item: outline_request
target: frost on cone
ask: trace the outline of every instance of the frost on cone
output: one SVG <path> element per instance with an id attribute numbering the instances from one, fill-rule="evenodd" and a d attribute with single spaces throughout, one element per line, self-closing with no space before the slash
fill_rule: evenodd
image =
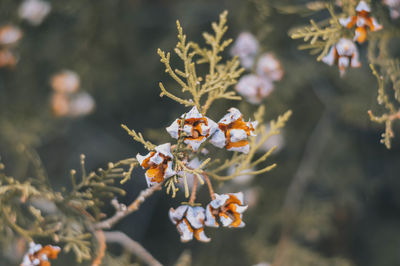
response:
<path id="1" fill-rule="evenodd" d="M 208 204 L 206 208 L 206 218 L 205 225 L 211 227 L 219 227 L 221 223 L 221 225 L 225 227 L 231 227 L 240 228 L 245 226 L 245 224 L 242 220 L 242 213 L 247 210 L 247 205 L 244 205 L 242 191 L 237 193 L 233 193 L 223 194 L 219 195 L 215 193 L 215 199 Z"/>
<path id="2" fill-rule="evenodd" d="M 210 142 L 215 146 L 221 148 L 225 147 L 228 151 L 236 151 L 246 153 L 248 153 L 250 148 L 248 140 L 247 141 L 248 136 L 256 136 L 253 132 L 258 123 L 257 121 L 251 122 L 245 122 L 243 121 L 241 112 L 235 108 L 231 108 L 227 111 L 230 112 L 224 116 L 218 123 L 219 127 L 216 131 L 212 137 Z"/>
<path id="3" fill-rule="evenodd" d="M 256 75 L 252 74 L 248 74 L 241 77 L 235 88 L 239 94 L 246 98 L 247 101 L 253 104 L 260 104 L 263 99 L 265 98 L 273 91 L 274 87 L 273 83 L 269 79 L 260 77 Z"/>
<path id="4" fill-rule="evenodd" d="M 254 65 L 255 58 L 258 52 L 259 46 L 259 44 L 256 38 L 251 33 L 247 32 L 242 32 L 238 37 L 234 43 L 231 50 L 231 54 L 234 56 L 238 56 L 239 59 L 241 64 L 244 68 L 249 69 Z"/>
<path id="5" fill-rule="evenodd" d="M 25 255 L 21 264 L 21 266 L 37 266 L 35 265 L 44 266 L 49 266 L 51 265 L 49 261 L 49 259 L 56 259 L 61 249 L 57 246 L 47 245 L 43 247 L 42 246 L 42 245 L 31 242 L 28 247 L 30 247 L 28 251 Z"/>
<path id="6" fill-rule="evenodd" d="M 365 42 L 367 35 L 367 28 L 371 31 L 377 31 L 382 29 L 384 27 L 377 22 L 375 18 L 370 15 L 371 10 L 369 5 L 364 1 L 360 1 L 356 8 L 356 16 L 351 16 L 347 18 L 341 18 L 339 21 L 341 25 L 350 29 L 351 28 L 356 27 L 355 32 L 354 41 L 361 43 Z"/>
<path id="7" fill-rule="evenodd" d="M 148 169 L 145 174 L 146 178 L 147 185 L 151 186 L 157 183 L 160 183 L 164 181 L 164 179 L 172 176 L 176 174 L 172 167 L 172 160 L 173 156 L 170 150 L 170 143 L 165 143 L 167 144 L 160 145 L 155 148 L 155 151 L 152 151 L 145 156 L 138 154 L 137 153 L 136 157 L 139 163 L 143 169 Z"/>
<path id="8" fill-rule="evenodd" d="M 195 237 L 198 241 L 205 242 L 209 242 L 211 239 L 206 236 L 204 229 L 205 211 L 203 207 L 197 206 L 182 205 L 175 209 L 171 208 L 169 212 L 169 216 L 171 221 L 177 226 L 177 229 L 180 234 L 181 240 L 183 242 L 187 242 L 191 240 Z"/>
<path id="9" fill-rule="evenodd" d="M 193 150 L 197 151 L 200 146 L 208 137 L 214 133 L 218 126 L 216 123 L 207 117 L 202 115 L 198 110 L 197 107 L 193 107 L 189 112 L 182 115 L 180 119 L 176 119 L 170 126 L 166 128 L 167 131 L 173 138 L 178 139 L 182 132 L 185 134 L 184 143 L 190 145 Z M 183 128 L 181 128 L 182 120 L 184 118 Z"/>
<path id="10" fill-rule="evenodd" d="M 342 77 L 349 66 L 356 68 L 361 66 L 359 59 L 359 55 L 358 50 L 356 46 L 353 41 L 349 40 L 350 39 L 341 38 L 338 43 L 332 46 L 329 52 L 322 60 L 326 64 L 330 65 L 337 64 Z"/>

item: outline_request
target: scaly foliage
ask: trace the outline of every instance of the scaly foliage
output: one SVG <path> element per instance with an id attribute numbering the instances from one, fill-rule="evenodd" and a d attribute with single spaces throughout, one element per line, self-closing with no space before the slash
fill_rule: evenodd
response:
<path id="1" fill-rule="evenodd" d="M 389 150 L 391 146 L 391 139 L 394 138 L 393 125 L 394 121 L 400 119 L 400 69 L 399 60 L 395 58 L 390 52 L 389 46 L 392 40 L 396 39 L 400 33 L 399 29 L 387 17 L 383 16 L 383 12 L 376 12 L 371 8 L 373 15 L 372 19 L 376 21 L 387 22 L 383 27 L 374 26 L 380 33 L 368 34 L 368 60 L 371 67 L 372 73 L 377 79 L 378 83 L 378 104 L 383 105 L 386 111 L 380 116 L 375 116 L 370 109 L 368 113 L 371 120 L 375 122 L 385 124 L 385 131 L 382 135 L 381 141 Z M 341 13 L 335 14 L 333 6 L 327 4 L 326 7 L 329 11 L 330 16 L 328 19 L 330 25 L 325 25 L 327 20 L 317 23 L 311 19 L 311 25 L 296 29 L 291 32 L 292 39 L 302 38 L 310 44 L 301 45 L 299 49 L 312 49 L 312 52 L 321 53 L 317 58 L 318 61 L 327 55 L 330 47 L 334 47 L 340 38 L 345 38 L 358 40 L 356 33 L 347 29 L 347 27 L 342 26 L 339 20 L 349 17 L 353 20 L 355 19 L 356 7 L 363 1 L 344 0 L 340 1 Z M 302 13 L 303 8 L 295 7 L 284 7 L 283 10 L 289 10 L 289 13 Z M 368 10 L 367 15 L 361 14 L 361 21 L 371 18 Z M 384 3 L 376 3 L 376 8 Z M 358 58 L 358 50 L 352 53 L 356 53 Z M 364 5 L 369 5 L 365 1 Z M 368 27 L 366 26 L 357 26 L 358 27 Z M 387 88 L 391 85 L 391 89 Z"/>
<path id="2" fill-rule="evenodd" d="M 205 117 L 215 100 L 241 100 L 232 88 L 243 71 L 236 57 L 230 60 L 223 60 L 222 53 L 233 40 L 224 38 L 227 28 L 227 11 L 220 15 L 219 23 L 212 23 L 213 33 L 204 33 L 205 47 L 193 42 L 188 41 L 179 22 L 177 22 L 178 42 L 174 51 L 184 64 L 182 70 L 172 67 L 170 61 L 171 54 L 157 50 L 166 71 L 177 84 L 182 93 L 190 95 L 186 97 L 172 93 L 160 82 L 161 96 L 167 96 L 181 105 L 196 107 L 202 117 L 193 125 L 193 129 L 200 123 L 204 123 L 203 127 L 189 131 L 185 130 L 186 123 L 194 118 L 186 118 L 187 113 L 181 117 L 177 130 L 177 140 L 167 152 L 144 138 L 142 134 L 130 129 L 126 125 L 121 125 L 133 139 L 141 144 L 149 151 L 149 155 L 126 159 L 113 163 L 108 163 L 107 168 L 89 172 L 85 168 L 85 155 L 80 156 L 81 169 L 79 173 L 75 170 L 70 170 L 71 189 L 54 190 L 50 185 L 45 174 L 40 174 L 40 179 L 31 178 L 21 182 L 4 174 L 4 166 L 0 163 L 0 204 L 1 208 L 0 223 L 1 240 L 5 246 L 11 237 L 19 235 L 30 241 L 41 239 L 63 245 L 65 252 L 73 251 L 78 262 L 85 260 L 101 261 L 104 256 L 105 244 L 103 239 L 95 238 L 96 234 L 104 236 L 103 230 L 109 229 L 116 223 L 139 208 L 145 199 L 161 188 L 166 186 L 166 193 L 174 197 L 179 190 L 177 183 L 184 182 L 184 196 L 191 199 L 186 203 L 192 207 L 200 205 L 195 202 L 198 183 L 207 184 L 212 201 L 216 198 L 209 176 L 219 182 L 232 179 L 242 174 L 258 175 L 270 171 L 276 164 L 261 167 L 257 170 L 251 170 L 268 160 L 274 148 L 264 153 L 254 160 L 255 156 L 259 154 L 261 145 L 273 135 L 279 134 L 279 130 L 283 127 L 291 115 L 290 110 L 270 123 L 270 130 L 261 125 L 255 129 L 256 125 L 242 120 L 243 115 L 230 122 L 245 134 L 241 141 L 250 147 L 248 152 L 244 151 L 240 156 L 236 151 L 231 158 L 222 163 L 217 158 L 217 154 L 209 144 L 214 132 L 203 133 L 205 127 L 213 122 Z M 116 179 L 123 183 L 130 179 L 134 167 L 151 168 L 152 172 L 144 178 L 149 178 L 155 173 L 164 173 L 170 164 L 173 165 L 173 174 L 164 178 L 141 192 L 137 198 L 128 206 L 118 203 L 116 196 L 123 196 L 126 192 L 117 185 Z M 196 149 L 186 142 L 188 138 L 198 139 L 200 134 L 206 141 Z M 102 211 L 104 203 L 110 201 L 116 212 L 108 218 Z M 259 123 L 263 122 L 264 108 L 260 107 L 254 117 Z M 93 242 L 98 242 L 104 249 L 99 251 L 100 256 L 95 258 Z M 199 75 L 199 64 L 208 65 L 205 75 Z M 232 175 L 222 175 L 231 166 L 237 167 Z M 199 159 L 199 164 L 195 167 L 189 164 L 194 159 Z M 188 179 L 190 175 L 194 177 L 190 189 Z M 164 153 L 159 157 L 150 161 L 157 153 Z M 203 152 L 206 145 L 212 152 Z M 221 130 L 215 122 L 214 130 Z M 166 159 L 172 160 L 167 164 L 163 164 Z M 253 133 L 257 134 L 259 138 L 251 137 Z M 228 133 L 227 143 L 231 140 Z"/>
<path id="3" fill-rule="evenodd" d="M 106 170 L 100 169 L 96 172 L 87 172 L 85 168 L 85 156 L 81 155 L 81 175 L 78 181 L 75 170 L 71 170 L 71 178 L 72 188 L 70 192 L 64 189 L 60 192 L 55 191 L 49 186 L 36 179 L 29 179 L 25 182 L 21 182 L 12 177 L 6 175 L 4 171 L 5 167 L 1 163 L 0 172 L 0 205 L 2 209 L 0 217 L 0 231 L 4 233 L 1 239 L 2 245 L 7 245 L 14 234 L 4 237 L 5 232 L 9 232 L 10 229 L 30 241 L 36 238 L 43 238 L 52 239 L 56 243 L 61 243 L 65 244 L 64 250 L 67 252 L 71 250 L 75 253 L 78 262 L 91 258 L 91 241 L 92 235 L 91 231 L 94 223 L 98 222 L 102 216 L 100 210 L 105 199 L 125 194 L 125 191 L 113 185 L 115 179 L 126 180 L 130 175 L 133 168 L 137 163 L 135 159 L 128 159 L 109 164 Z"/>
<path id="4" fill-rule="evenodd" d="M 311 49 L 311 53 L 315 54 L 319 53 L 317 60 L 319 61 L 325 56 L 326 56 L 331 46 L 335 44 L 345 33 L 345 29 L 340 25 L 338 16 L 335 14 L 333 6 L 328 4 L 325 4 L 326 9 L 328 10 L 331 17 L 328 22 L 328 27 L 326 21 L 316 22 L 314 20 L 310 20 L 310 26 L 306 26 L 294 29 L 289 33 L 292 39 L 302 39 L 306 42 L 310 42 L 307 44 L 299 45 L 299 49 Z"/>
<path id="5" fill-rule="evenodd" d="M 196 106 L 205 115 L 213 102 L 218 99 L 240 100 L 242 97 L 236 96 L 234 91 L 226 91 L 229 87 L 236 83 L 236 80 L 244 70 L 240 67 L 238 59 L 234 58 L 224 64 L 220 64 L 222 58 L 220 54 L 232 41 L 231 39 L 223 40 L 223 36 L 227 30 L 226 22 L 227 13 L 226 11 L 221 14 L 219 23 L 211 23 L 215 34 L 206 33 L 202 34 L 208 47 L 202 47 L 196 43 L 187 41 L 179 21 L 177 21 L 178 37 L 178 42 L 174 51 L 183 62 L 184 67 L 184 71 L 177 69 L 173 70 L 170 64 L 170 58 L 171 54 L 158 49 L 158 53 L 161 57 L 161 61 L 165 66 L 165 70 L 178 84 L 181 88 L 182 92 L 188 92 L 192 95 L 190 99 L 183 99 L 168 91 L 160 81 L 161 96 L 166 96 L 177 102 L 186 106 Z M 209 64 L 208 73 L 204 76 L 198 76 L 196 68 L 197 64 Z M 205 98 L 203 103 L 201 98 Z"/>

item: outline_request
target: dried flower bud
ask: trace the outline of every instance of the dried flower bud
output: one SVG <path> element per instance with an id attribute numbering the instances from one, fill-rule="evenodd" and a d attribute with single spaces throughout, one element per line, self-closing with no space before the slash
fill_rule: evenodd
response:
<path id="1" fill-rule="evenodd" d="M 341 75 L 343 75 L 348 67 L 360 67 L 359 57 L 358 50 L 356 46 L 352 41 L 348 39 L 342 38 L 336 45 L 332 46 L 328 54 L 321 60 L 329 65 L 337 64 Z"/>
<path id="2" fill-rule="evenodd" d="M 42 245 L 31 242 L 29 245 L 30 247 L 28 251 L 25 255 L 22 262 L 21 266 L 37 266 L 35 265 L 44 266 L 49 266 L 51 265 L 49 261 L 49 259 L 56 259 L 61 249 L 57 246 L 47 245 L 43 247 L 42 246 Z"/>
<path id="3" fill-rule="evenodd" d="M 369 5 L 364 1 L 360 1 L 356 8 L 356 16 L 351 16 L 345 19 L 343 18 L 339 19 L 340 24 L 350 29 L 356 25 L 355 35 L 354 40 L 360 43 L 366 42 L 367 34 L 368 27 L 370 31 L 377 31 L 382 29 L 384 27 L 378 23 L 374 17 L 370 16 L 370 12 L 371 10 Z"/>
<path id="4" fill-rule="evenodd" d="M 194 207 L 189 205 L 182 205 L 175 209 L 171 208 L 169 212 L 169 216 L 171 221 L 177 226 L 177 229 L 180 234 L 182 242 L 186 242 L 192 240 L 194 236 L 198 241 L 205 242 L 209 242 L 211 239 L 206 236 L 204 231 L 204 227 L 205 211 L 203 207 L 197 206 Z"/>
<path id="5" fill-rule="evenodd" d="M 183 132 L 186 134 L 184 139 L 184 143 L 190 145 L 193 150 L 197 151 L 200 146 L 209 136 L 213 134 L 218 127 L 216 123 L 207 117 L 203 116 L 198 110 L 197 107 L 193 107 L 188 113 L 182 115 L 181 118 L 184 118 L 183 128 L 181 128 L 182 119 L 176 119 L 170 126 L 166 128 L 167 131 L 173 138 L 178 139 L 181 133 Z"/>
<path id="6" fill-rule="evenodd" d="M 171 147 L 170 143 L 165 143 L 167 144 L 160 145 L 155 148 L 155 151 L 152 151 L 145 156 L 137 154 L 136 158 L 143 169 L 148 169 L 145 174 L 148 186 L 154 185 L 156 183 L 160 183 L 164 181 L 164 179 L 172 176 L 176 174 L 172 167 L 172 162 L 173 156 L 170 151 L 170 147 Z"/>
<path id="7" fill-rule="evenodd" d="M 244 204 L 243 199 L 243 195 L 242 191 L 237 193 L 233 193 L 223 194 L 219 195 L 215 193 L 215 199 L 208 204 L 206 208 L 206 218 L 205 225 L 212 227 L 219 227 L 221 223 L 221 225 L 225 227 L 243 227 L 246 225 L 242 220 L 242 213 L 248 208 Z"/>
<path id="8" fill-rule="evenodd" d="M 229 108 L 229 113 L 224 116 L 218 123 L 219 127 L 216 131 L 212 137 L 210 142 L 217 147 L 221 148 L 225 147 L 227 150 L 248 153 L 250 148 L 247 138 L 250 136 L 256 136 L 253 132 L 257 125 L 257 121 L 251 122 L 244 122 L 242 118 L 243 117 L 241 113 L 238 109 L 234 108 Z"/>

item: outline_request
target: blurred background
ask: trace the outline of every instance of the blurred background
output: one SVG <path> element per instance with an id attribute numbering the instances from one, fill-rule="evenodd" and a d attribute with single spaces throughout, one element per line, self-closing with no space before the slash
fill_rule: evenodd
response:
<path id="1" fill-rule="evenodd" d="M 159 97 L 158 81 L 163 81 L 169 87 L 176 86 L 166 74 L 156 52 L 158 47 L 171 52 L 176 44 L 176 19 L 180 20 L 189 40 L 202 43 L 201 32 L 210 30 L 210 23 L 217 20 L 223 10 L 229 10 L 227 37 L 235 38 L 243 31 L 251 32 L 259 39 L 261 51 L 274 53 L 281 63 L 285 74 L 282 80 L 274 84 L 275 89 L 263 102 L 268 120 L 290 109 L 294 113 L 277 142 L 281 148 L 270 158 L 279 165 L 271 172 L 240 183 L 220 184 L 217 190 L 244 190 L 250 206 L 244 217 L 247 226 L 243 229 L 207 230 L 212 242 L 204 244 L 195 241 L 185 244 L 180 243 L 178 234 L 168 217 L 168 209 L 184 201 L 183 194 L 173 199 L 161 192 L 146 201 L 139 210 L 118 224 L 116 229 L 123 231 L 141 244 L 165 265 L 266 265 L 334 265 L 391 266 L 400 264 L 400 142 L 396 136 L 389 151 L 379 141 L 383 127 L 369 121 L 367 109 L 377 110 L 377 82 L 370 72 L 365 57 L 365 47 L 360 47 L 362 68 L 350 70 L 340 79 L 337 69 L 316 61 L 314 56 L 296 48 L 302 42 L 291 40 L 287 33 L 292 27 L 306 24 L 309 18 L 298 15 L 282 14 L 277 6 L 303 4 L 308 1 L 178 0 L 143 0 L 49 1 L 51 9 L 43 21 L 22 19 L 19 0 L 0 0 L 0 25 L 14 25 L 21 30 L 22 36 L 16 45 L 7 48 L 15 58 L 0 69 L 0 154 L 8 174 L 22 180 L 36 175 L 36 166 L 42 162 L 54 188 L 69 187 L 69 170 L 79 168 L 79 154 L 86 154 L 88 169 L 93 170 L 115 161 L 145 152 L 142 146 L 133 142 L 120 126 L 121 122 L 141 132 L 156 144 L 169 137 L 163 129 L 186 109 L 168 99 Z M 137 169 L 130 181 L 122 187 L 129 192 L 122 202 L 131 202 L 146 185 L 142 170 Z M 249 116 L 258 107 L 244 102 L 226 102 L 212 106 L 211 113 L 218 117 L 232 106 L 236 106 Z M 57 94 L 56 74 L 72 74 L 65 69 L 75 72 L 80 77 L 68 76 L 72 91 L 67 98 Z M 73 255 L 62 254 L 53 265 L 75 265 Z M 0 259 L 0 265 L 19 265 L 4 253 Z M 121 250 L 111 246 L 110 252 L 115 256 L 121 255 Z M 74 106 L 63 110 L 63 103 Z M 400 132 L 398 124 L 394 131 Z"/>

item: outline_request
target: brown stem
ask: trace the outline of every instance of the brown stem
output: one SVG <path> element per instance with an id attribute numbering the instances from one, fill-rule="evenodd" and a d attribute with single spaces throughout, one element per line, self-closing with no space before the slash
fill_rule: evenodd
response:
<path id="1" fill-rule="evenodd" d="M 139 196 L 127 207 L 124 205 L 119 203 L 116 199 L 112 200 L 112 204 L 116 210 L 116 213 L 111 217 L 96 224 L 95 227 L 97 229 L 109 229 L 115 224 L 125 217 L 133 212 L 137 211 L 142 203 L 155 192 L 162 189 L 162 184 L 164 183 L 159 183 L 140 192 Z"/>
<path id="2" fill-rule="evenodd" d="M 198 181 L 197 177 L 194 177 L 193 182 L 193 184 L 190 198 L 189 203 L 190 204 L 194 204 L 196 197 L 197 189 Z"/>
<path id="3" fill-rule="evenodd" d="M 105 237 L 107 242 L 113 243 L 117 243 L 124 247 L 125 249 L 135 255 L 147 265 L 152 266 L 162 266 L 162 264 L 158 261 L 139 243 L 135 241 L 128 236 L 124 233 L 119 231 L 112 231 L 110 232 L 104 232 Z"/>
<path id="4" fill-rule="evenodd" d="M 202 174 L 207 184 L 211 199 L 214 200 L 215 198 L 214 191 L 212 185 L 212 184 L 208 175 L 204 172 L 202 173 L 204 174 Z"/>
<path id="5" fill-rule="evenodd" d="M 104 257 L 106 249 L 106 241 L 105 236 L 103 230 L 97 230 L 95 234 L 98 241 L 99 245 L 98 253 L 92 264 L 92 266 L 100 266 Z"/>
<path id="6" fill-rule="evenodd" d="M 400 119 L 400 111 L 398 111 L 398 112 L 389 116 L 389 119 L 392 120 Z"/>

